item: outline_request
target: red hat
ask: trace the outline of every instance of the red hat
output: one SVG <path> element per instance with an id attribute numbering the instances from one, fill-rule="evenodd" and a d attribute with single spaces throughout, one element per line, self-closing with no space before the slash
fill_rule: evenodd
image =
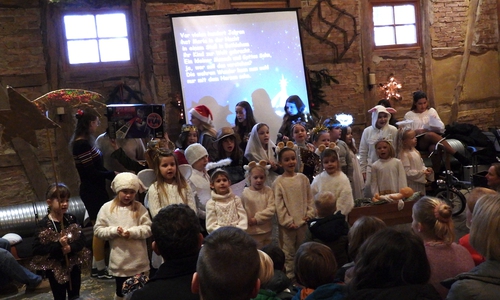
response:
<path id="1" fill-rule="evenodd" d="M 189 113 L 201 121 L 205 123 L 211 124 L 213 119 L 212 113 L 208 107 L 204 105 L 198 105 L 190 110 Z"/>

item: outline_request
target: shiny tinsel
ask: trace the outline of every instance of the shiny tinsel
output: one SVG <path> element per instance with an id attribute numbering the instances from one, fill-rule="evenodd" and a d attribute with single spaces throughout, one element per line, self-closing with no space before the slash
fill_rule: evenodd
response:
<path id="1" fill-rule="evenodd" d="M 67 266 L 64 260 L 49 258 L 49 255 L 39 256 L 35 256 L 30 263 L 30 268 L 34 270 L 52 270 L 58 283 L 63 284 L 69 281 L 69 271 L 76 265 L 82 265 L 83 268 L 90 268 L 91 259 L 91 253 L 89 249 L 83 248 L 82 250 L 69 256 L 69 266 Z M 40 232 L 39 237 L 41 244 L 48 244 L 59 241 L 61 234 L 50 228 L 48 228 Z M 71 243 L 79 239 L 81 235 L 81 227 L 77 224 L 71 224 L 61 232 L 68 237 L 68 243 Z"/>

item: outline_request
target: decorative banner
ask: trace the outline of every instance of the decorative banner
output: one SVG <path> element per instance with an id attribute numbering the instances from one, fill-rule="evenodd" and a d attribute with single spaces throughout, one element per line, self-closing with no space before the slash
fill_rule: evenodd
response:
<path id="1" fill-rule="evenodd" d="M 34 100 L 33 101 L 38 108 L 45 114 L 50 108 L 71 106 L 73 109 L 78 108 L 85 107 L 89 107 L 94 109 L 97 111 L 101 111 L 106 109 L 105 99 L 101 94 L 94 92 L 86 90 L 78 89 L 61 89 L 59 90 L 52 91 Z"/>

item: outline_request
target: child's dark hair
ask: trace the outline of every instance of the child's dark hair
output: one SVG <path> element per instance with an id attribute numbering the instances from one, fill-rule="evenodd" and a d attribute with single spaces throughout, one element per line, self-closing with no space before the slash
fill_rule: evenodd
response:
<path id="1" fill-rule="evenodd" d="M 276 270 L 286 271 L 285 270 L 285 254 L 282 249 L 278 246 L 273 244 L 269 244 L 267 245 L 262 247 L 261 250 L 269 255 L 273 261 L 275 271 Z"/>
<path id="2" fill-rule="evenodd" d="M 354 154 L 358 153 L 358 149 L 356 147 L 354 142 L 352 140 L 351 143 L 347 143 L 347 133 L 350 126 L 342 126 L 341 129 L 341 135 L 340 139 L 346 143 L 349 148 Z M 352 128 L 351 129 L 352 131 Z"/>
<path id="3" fill-rule="evenodd" d="M 358 253 L 359 249 L 365 240 L 372 235 L 382 229 L 386 228 L 386 224 L 380 218 L 373 216 L 363 216 L 355 221 L 351 228 L 349 229 L 348 236 L 349 245 L 348 250 L 348 255 L 351 260 L 355 260 Z"/>
<path id="4" fill-rule="evenodd" d="M 413 95 L 413 100 L 411 110 L 415 110 L 416 108 L 416 104 L 418 101 L 419 100 L 424 98 L 427 99 L 427 97 L 426 93 L 420 90 L 416 90 L 418 91 L 413 92 L 412 97 Z"/>
<path id="5" fill-rule="evenodd" d="M 196 132 L 198 136 L 198 131 L 197 127 L 191 124 L 184 124 L 183 126 L 182 124 L 181 132 L 175 144 L 178 148 L 182 149 L 186 149 L 188 145 L 187 146 L 188 137 L 191 132 Z"/>
<path id="6" fill-rule="evenodd" d="M 243 152 L 239 146 L 237 144 L 237 140 L 235 136 L 234 135 L 230 135 L 219 140 L 217 144 L 218 152 L 218 159 L 222 159 L 227 158 L 225 154 L 225 151 L 223 146 L 223 142 L 228 139 L 233 141 L 235 145 L 231 154 L 229 157 L 230 158 L 232 162 L 236 163 L 240 161 L 243 156 Z"/>
<path id="7" fill-rule="evenodd" d="M 250 104 L 246 101 L 239 101 L 234 107 L 239 106 L 245 109 L 246 116 L 247 126 L 252 127 L 256 124 L 255 117 L 254 118 L 253 110 Z M 234 122 L 236 126 L 234 127 L 237 128 L 238 128 L 239 123 L 237 117 L 235 117 L 235 121 Z M 239 130 L 235 130 L 236 133 Z"/>
<path id="8" fill-rule="evenodd" d="M 307 288 L 315 289 L 322 285 L 335 282 L 334 281 L 335 274 L 337 270 L 337 264 L 333 252 L 328 246 L 315 242 L 306 242 L 299 247 L 295 255 L 294 264 L 294 271 L 297 282 Z"/>
<path id="9" fill-rule="evenodd" d="M 70 198 L 70 191 L 68 187 L 63 183 L 52 183 L 48 188 L 46 194 L 46 199 L 50 199 L 59 198 L 59 199 Z"/>
<path id="10" fill-rule="evenodd" d="M 334 161 L 339 161 L 339 157 L 337 152 L 335 149 L 327 148 L 325 150 L 321 152 L 320 157 L 321 163 L 324 159 L 325 158 L 334 158 Z"/>
<path id="11" fill-rule="evenodd" d="M 431 271 L 422 239 L 412 232 L 407 230 L 402 232 L 392 228 L 385 228 L 370 236 L 362 245 L 355 263 L 353 278 L 349 285 L 351 290 L 391 288 L 398 286 L 421 284 L 427 283 L 431 275 Z"/>
<path id="12" fill-rule="evenodd" d="M 292 151 L 295 153 L 295 150 L 293 148 L 285 147 L 279 151 L 278 156 L 278 161 L 281 162 L 283 155 L 285 152 Z"/>
<path id="13" fill-rule="evenodd" d="M 250 299 L 258 280 L 260 265 L 260 260 L 255 241 L 249 235 L 239 228 L 233 227 L 221 227 L 213 232 L 205 238 L 204 243 L 199 255 L 196 269 L 197 271 L 200 292 L 203 299 L 232 299 L 230 300 Z"/>
<path id="14" fill-rule="evenodd" d="M 219 176 L 223 176 L 230 180 L 230 178 L 228 172 L 220 168 L 219 168 L 215 170 L 210 177 L 210 183 L 213 184 L 217 178 Z"/>
<path id="15" fill-rule="evenodd" d="M 153 237 L 163 258 L 167 261 L 186 257 L 194 255 L 198 252 L 200 247 L 199 240 L 201 229 L 196 213 L 187 205 L 183 204 L 172 204 L 161 209 L 153 219 L 151 227 Z"/>
<path id="16" fill-rule="evenodd" d="M 90 128 L 91 122 L 96 120 L 99 116 L 95 110 L 88 108 L 82 109 L 78 109 L 75 115 L 77 121 L 74 133 L 69 144 L 73 144 L 76 138 L 84 137 L 84 138 L 89 140 L 93 143 L 94 141 L 90 134 Z"/>

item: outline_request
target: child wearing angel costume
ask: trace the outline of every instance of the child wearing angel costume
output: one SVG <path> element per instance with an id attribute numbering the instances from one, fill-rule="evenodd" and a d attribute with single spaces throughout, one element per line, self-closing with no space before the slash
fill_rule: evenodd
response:
<path id="1" fill-rule="evenodd" d="M 247 213 L 248 221 L 248 227 L 246 231 L 256 242 L 259 249 L 271 243 L 272 241 L 272 237 L 273 217 L 275 213 L 275 202 L 273 189 L 265 185 L 266 179 L 270 165 L 267 165 L 265 161 L 260 161 L 260 163 L 252 162 L 245 166 L 247 182 L 250 186 L 244 188 L 241 199 Z"/>
<path id="2" fill-rule="evenodd" d="M 364 196 L 370 198 L 372 197 L 370 186 L 371 180 L 371 167 L 374 162 L 378 160 L 378 158 L 374 144 L 379 140 L 384 138 L 391 141 L 394 146 L 397 141 L 397 128 L 389 124 L 391 113 L 397 112 L 392 108 L 386 108 L 378 104 L 367 112 L 372 113 L 372 125 L 364 129 L 361 139 L 359 149 L 361 171 L 365 181 Z"/>
<path id="3" fill-rule="evenodd" d="M 386 139 L 381 139 L 374 144 L 379 159 L 372 164 L 370 186 L 372 195 L 383 195 L 397 193 L 403 188 L 407 186 L 406 174 L 403 165 L 399 159 L 395 158 L 395 151 L 390 141 Z"/>
<path id="4" fill-rule="evenodd" d="M 354 201 L 351 186 L 348 177 L 342 172 L 336 146 L 333 142 L 331 147 L 324 149 L 320 154 L 321 163 L 322 163 L 324 171 L 315 177 L 311 185 L 311 190 L 314 197 L 318 194 L 324 192 L 331 192 L 336 200 L 336 214 L 339 210 L 343 216 L 347 216 L 354 206 Z"/>

